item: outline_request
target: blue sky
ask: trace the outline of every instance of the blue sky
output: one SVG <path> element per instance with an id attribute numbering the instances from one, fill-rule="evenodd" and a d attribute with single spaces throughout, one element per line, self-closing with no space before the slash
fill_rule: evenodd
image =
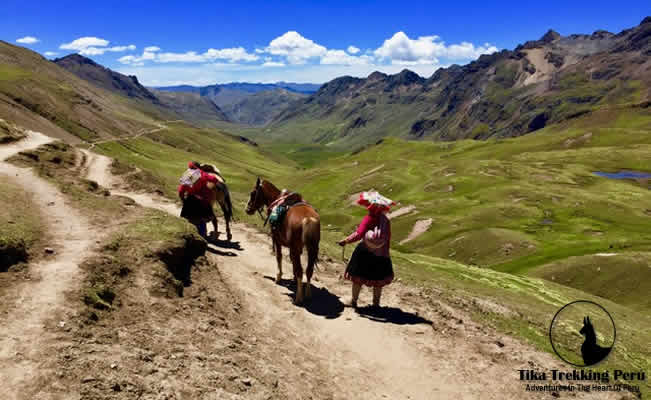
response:
<path id="1" fill-rule="evenodd" d="M 649 2 L 554 1 L 530 2 L 520 0 L 496 3 L 469 0 L 461 2 L 410 1 L 406 2 L 386 1 L 267 1 L 227 2 L 210 1 L 158 2 L 87 2 L 59 1 L 42 3 L 4 0 L 0 12 L 0 39 L 27 47 L 51 58 L 77 52 L 120 72 L 137 75 L 143 84 L 155 86 L 187 83 L 198 85 L 236 81 L 264 82 L 287 81 L 320 83 L 342 75 L 366 76 L 375 69 L 392 74 L 407 67 L 424 76 L 430 76 L 437 68 L 455 63 L 464 64 L 483 54 L 502 49 L 511 49 L 524 41 L 539 38 L 551 27 L 563 34 L 590 33 L 599 28 L 615 32 L 636 25 L 651 12 Z"/>

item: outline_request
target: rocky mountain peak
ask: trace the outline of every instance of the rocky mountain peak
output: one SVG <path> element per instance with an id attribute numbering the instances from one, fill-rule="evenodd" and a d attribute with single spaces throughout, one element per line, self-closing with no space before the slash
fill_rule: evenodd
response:
<path id="1" fill-rule="evenodd" d="M 545 43 L 550 43 L 557 40 L 561 38 L 561 35 L 557 32 L 551 29 L 550 29 L 541 37 L 540 42 Z"/>
<path id="2" fill-rule="evenodd" d="M 378 71 L 374 71 L 369 75 L 367 79 L 370 81 L 374 81 L 381 80 L 385 79 L 388 75 L 384 73 Z"/>

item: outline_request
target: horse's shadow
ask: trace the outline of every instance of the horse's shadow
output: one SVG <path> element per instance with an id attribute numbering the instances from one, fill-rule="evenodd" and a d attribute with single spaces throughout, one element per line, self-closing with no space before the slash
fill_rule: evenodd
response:
<path id="1" fill-rule="evenodd" d="M 433 325 L 432 321 L 410 312 L 406 312 L 398 308 L 392 307 L 376 307 L 369 306 L 358 308 L 356 311 L 360 316 L 377 322 L 387 323 L 391 323 L 399 325 L 413 325 L 420 324 Z"/>
<path id="2" fill-rule="evenodd" d="M 303 306 L 306 310 L 313 314 L 324 317 L 327 319 L 335 319 L 341 316 L 344 310 L 344 304 L 340 301 L 339 297 L 330 292 L 325 288 L 320 288 L 312 285 L 312 299 L 305 299 Z M 286 295 L 293 300 L 295 297 L 297 287 L 295 281 L 292 279 L 282 279 L 278 285 L 283 286 L 291 291 Z M 275 278 L 270 276 L 264 276 L 264 278 L 275 282 Z"/>

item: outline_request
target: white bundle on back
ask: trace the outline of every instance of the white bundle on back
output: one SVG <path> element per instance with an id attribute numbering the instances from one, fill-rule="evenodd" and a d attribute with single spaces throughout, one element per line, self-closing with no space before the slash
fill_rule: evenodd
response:
<path id="1" fill-rule="evenodd" d="M 382 237 L 382 233 L 378 226 L 371 230 L 367 231 L 364 237 L 364 243 L 369 249 L 374 250 L 378 249 L 384 245 L 384 238 Z"/>

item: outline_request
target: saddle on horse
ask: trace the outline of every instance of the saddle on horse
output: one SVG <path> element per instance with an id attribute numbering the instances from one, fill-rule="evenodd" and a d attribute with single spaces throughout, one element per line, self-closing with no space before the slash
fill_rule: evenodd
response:
<path id="1" fill-rule="evenodd" d="M 282 222 L 287 212 L 291 207 L 302 204 L 307 204 L 299 193 L 292 192 L 288 192 L 285 188 L 281 193 L 280 197 L 269 206 L 267 211 L 268 215 L 267 219 L 271 226 L 272 230 L 276 229 Z"/>

